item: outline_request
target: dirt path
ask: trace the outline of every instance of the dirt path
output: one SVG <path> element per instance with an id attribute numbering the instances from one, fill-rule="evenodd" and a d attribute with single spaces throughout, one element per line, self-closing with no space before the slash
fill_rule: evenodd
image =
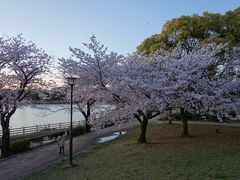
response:
<path id="1" fill-rule="evenodd" d="M 17 179 L 21 179 L 21 177 L 29 175 L 42 169 L 46 168 L 54 163 L 56 163 L 64 158 L 68 158 L 69 148 L 69 143 L 67 140 L 65 147 L 65 156 L 60 156 L 58 153 L 58 148 L 56 143 L 21 154 L 0 161 L 0 180 Z M 98 143 L 98 139 L 101 137 L 107 136 L 119 130 L 124 131 L 128 131 L 139 126 L 136 123 L 134 124 L 127 125 L 120 127 L 112 127 L 97 131 L 82 135 L 73 139 L 73 151 L 75 155 L 85 150 L 89 149 Z"/>

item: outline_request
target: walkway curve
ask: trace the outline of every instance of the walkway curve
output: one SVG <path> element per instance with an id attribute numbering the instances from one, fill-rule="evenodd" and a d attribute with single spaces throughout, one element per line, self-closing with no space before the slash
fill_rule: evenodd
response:
<path id="1" fill-rule="evenodd" d="M 65 156 L 59 156 L 58 151 L 57 143 L 46 146 L 32 150 L 31 151 L 16 155 L 6 159 L 0 160 L 0 179 L 7 180 L 17 179 L 21 179 L 22 177 L 30 175 L 35 172 L 45 169 L 49 166 L 56 163 L 65 158 L 68 158 L 69 153 L 69 143 L 67 140 L 65 147 Z M 134 128 L 140 127 L 138 123 L 133 123 L 119 127 L 115 126 L 85 134 L 77 137 L 73 139 L 73 151 L 74 155 L 78 154 L 91 148 L 98 144 L 97 142 L 100 137 L 108 136 L 114 132 L 119 131 L 128 131 Z"/>

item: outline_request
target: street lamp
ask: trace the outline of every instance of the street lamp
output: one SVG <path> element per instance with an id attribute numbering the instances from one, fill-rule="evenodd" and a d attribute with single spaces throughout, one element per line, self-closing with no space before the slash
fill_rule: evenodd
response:
<path id="1" fill-rule="evenodd" d="M 72 128 L 72 122 L 73 106 L 73 87 L 75 84 L 76 80 L 77 79 L 73 77 L 68 77 L 70 78 L 67 78 L 69 86 L 70 84 L 71 90 L 71 99 L 70 104 L 71 108 L 70 117 L 70 126 L 69 137 L 70 141 L 69 152 L 69 156 L 70 166 L 73 166 L 72 160 L 73 148 Z"/>

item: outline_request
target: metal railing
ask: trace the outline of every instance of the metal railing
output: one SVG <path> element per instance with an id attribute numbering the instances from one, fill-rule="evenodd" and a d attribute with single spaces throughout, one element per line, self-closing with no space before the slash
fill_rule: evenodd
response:
<path id="1" fill-rule="evenodd" d="M 41 133 L 60 130 L 65 130 L 69 129 L 70 125 L 70 122 L 63 122 L 65 123 L 60 123 L 50 124 L 40 125 L 30 126 L 18 128 L 11 128 L 10 131 L 10 135 L 11 137 L 18 136 L 26 135 L 28 134 Z M 73 121 L 73 127 L 75 127 L 80 125 L 84 125 L 84 122 L 80 121 Z M 0 130 L 0 138 L 2 135 L 2 130 Z"/>

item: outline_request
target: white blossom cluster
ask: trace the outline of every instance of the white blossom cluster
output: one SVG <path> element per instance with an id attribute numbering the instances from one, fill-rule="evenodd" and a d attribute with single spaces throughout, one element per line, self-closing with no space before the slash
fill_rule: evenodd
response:
<path id="1" fill-rule="evenodd" d="M 98 103 L 114 105 L 114 108 L 107 112 L 108 118 L 100 118 L 92 117 L 92 123 L 101 125 L 103 120 L 110 121 L 109 118 L 115 123 L 125 122 L 133 117 L 142 117 L 153 118 L 154 114 L 163 112 L 170 109 L 176 109 L 181 108 L 187 111 L 201 114 L 217 115 L 220 121 L 225 117 L 230 117 L 239 112 L 240 80 L 239 82 L 240 48 L 228 49 L 226 45 L 206 44 L 200 46 L 190 53 L 179 54 L 178 48 L 170 53 L 167 52 L 150 56 L 145 56 L 137 54 L 133 54 L 126 57 L 120 56 L 112 52 L 107 55 L 107 49 L 97 41 L 93 35 L 90 44 L 84 44 L 92 53 L 86 53 L 78 48 L 70 49 L 73 55 L 70 59 L 61 59 L 61 71 L 66 75 L 70 74 L 78 77 L 78 82 L 75 90 L 75 97 L 81 104 L 83 108 L 89 99 L 93 99 Z"/>
<path id="2" fill-rule="evenodd" d="M 51 57 L 47 54 L 41 49 L 37 48 L 33 42 L 26 42 L 20 34 L 16 37 L 10 38 L 1 38 L 0 41 L 0 112 L 2 125 L 5 123 L 9 125 L 9 120 L 19 106 L 25 105 L 29 103 L 26 98 L 31 88 L 32 89 L 36 89 L 43 85 L 42 74 L 46 73 L 49 70 Z"/>

